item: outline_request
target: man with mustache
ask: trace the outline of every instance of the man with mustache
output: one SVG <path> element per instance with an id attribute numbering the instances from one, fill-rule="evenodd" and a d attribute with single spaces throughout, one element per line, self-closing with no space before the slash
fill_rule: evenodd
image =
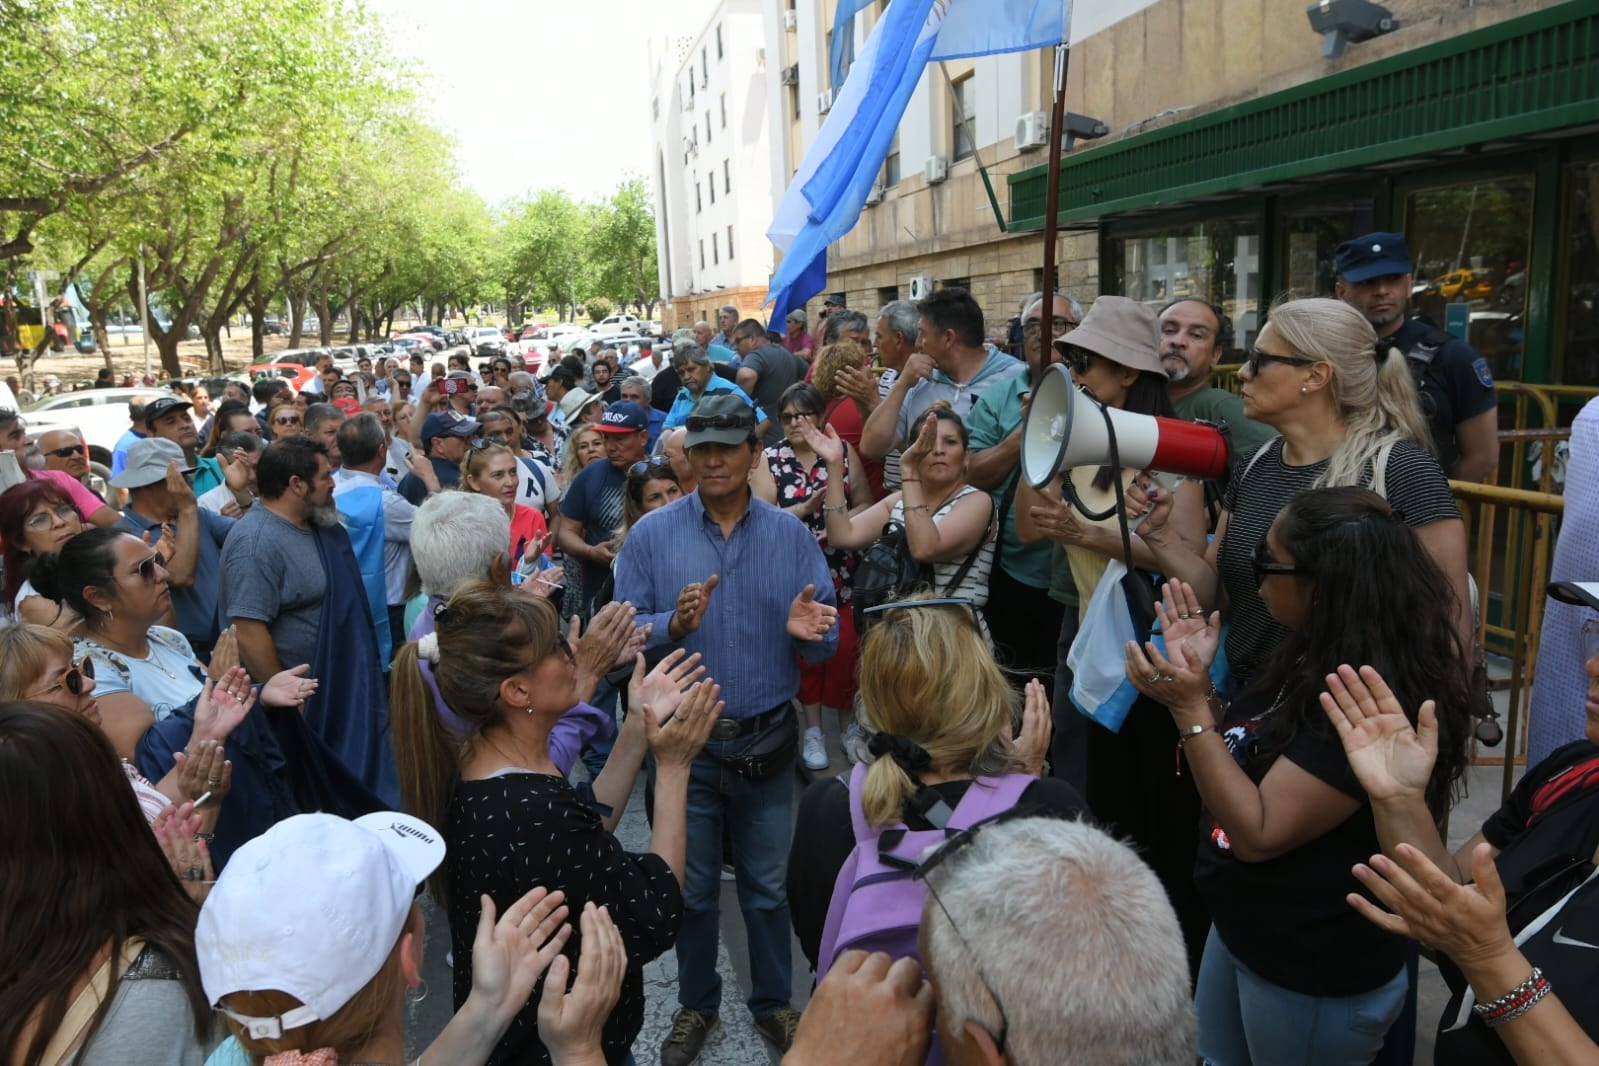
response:
<path id="1" fill-rule="evenodd" d="M 1226 321 L 1219 309 L 1197 297 L 1182 297 L 1167 304 L 1160 314 L 1161 342 L 1160 357 L 1170 383 L 1168 394 L 1179 415 L 1186 420 L 1200 420 L 1230 427 L 1231 461 L 1249 455 L 1277 434 L 1272 428 L 1244 417 L 1242 400 L 1231 392 L 1210 386 L 1211 373 L 1223 355 Z"/>

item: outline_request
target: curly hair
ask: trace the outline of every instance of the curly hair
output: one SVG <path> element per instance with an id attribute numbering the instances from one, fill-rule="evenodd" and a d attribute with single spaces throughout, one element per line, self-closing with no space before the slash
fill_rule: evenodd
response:
<path id="1" fill-rule="evenodd" d="M 836 381 L 838 371 L 845 367 L 862 367 L 868 362 L 867 353 L 851 340 L 828 345 L 817 355 L 811 382 L 821 394 L 825 401 L 830 402 L 838 396 Z"/>

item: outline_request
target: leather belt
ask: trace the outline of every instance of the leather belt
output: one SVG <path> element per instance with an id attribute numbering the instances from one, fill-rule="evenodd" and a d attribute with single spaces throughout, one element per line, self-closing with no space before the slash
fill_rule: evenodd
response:
<path id="1" fill-rule="evenodd" d="M 790 710 L 791 705 L 786 702 L 766 712 L 740 719 L 720 718 L 711 729 L 710 739 L 719 740 L 730 740 L 758 732 L 778 723 Z"/>

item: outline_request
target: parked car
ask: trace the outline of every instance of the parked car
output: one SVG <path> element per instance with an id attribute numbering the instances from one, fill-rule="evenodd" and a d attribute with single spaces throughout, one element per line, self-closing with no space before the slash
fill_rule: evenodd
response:
<path id="1" fill-rule="evenodd" d="M 279 362 L 260 363 L 247 366 L 246 372 L 252 382 L 264 377 L 275 376 L 287 379 L 297 394 L 304 385 L 315 377 L 315 368 L 295 363 Z"/>
<path id="2" fill-rule="evenodd" d="M 262 333 L 265 336 L 276 335 L 282 335 L 285 331 L 282 320 L 275 316 L 268 316 L 263 318 L 262 323 Z"/>
<path id="3" fill-rule="evenodd" d="M 115 444 L 129 428 L 128 403 L 135 399 L 146 401 L 159 397 L 177 397 L 173 389 L 158 387 L 92 389 L 61 393 L 45 398 L 22 411 L 31 435 L 36 435 L 51 429 L 78 429 L 89 448 L 91 461 L 109 466 Z"/>
<path id="4" fill-rule="evenodd" d="M 432 352 L 442 352 L 447 346 L 445 340 L 430 333 L 413 331 L 402 335 L 395 339 L 411 339 L 419 341 L 427 346 Z"/>
<path id="5" fill-rule="evenodd" d="M 592 326 L 590 332 L 602 336 L 625 333 L 636 334 L 640 332 L 640 321 L 637 316 L 625 313 L 619 313 L 608 316 Z"/>
<path id="6" fill-rule="evenodd" d="M 477 327 L 469 332 L 469 340 L 473 353 L 480 356 L 490 356 L 503 354 L 505 350 L 506 340 L 501 330 L 496 327 Z"/>
<path id="7" fill-rule="evenodd" d="M 590 338 L 589 332 L 581 327 L 571 323 L 560 323 L 541 327 L 532 336 L 520 338 L 525 342 L 533 344 L 545 351 L 550 343 L 557 343 L 564 352 L 579 343 L 586 344 Z"/>

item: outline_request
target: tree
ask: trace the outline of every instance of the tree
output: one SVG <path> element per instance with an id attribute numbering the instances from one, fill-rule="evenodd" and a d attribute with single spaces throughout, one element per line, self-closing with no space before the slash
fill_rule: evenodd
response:
<path id="1" fill-rule="evenodd" d="M 501 239 L 506 250 L 501 285 L 507 293 L 524 295 L 539 305 L 554 305 L 561 319 L 575 318 L 579 301 L 592 290 L 593 265 L 588 246 L 588 228 L 584 209 L 563 190 L 543 189 L 534 194 L 532 199 L 511 204 Z"/>
<path id="2" fill-rule="evenodd" d="M 588 300 L 583 308 L 592 323 L 598 323 L 612 313 L 614 307 L 611 301 L 603 297 L 595 297 Z"/>
<path id="3" fill-rule="evenodd" d="M 625 308 L 636 304 L 646 316 L 659 298 L 658 287 L 656 230 L 650 194 L 643 179 L 633 176 L 623 180 L 596 213 L 590 250 L 591 258 L 599 267 L 596 289 Z"/>

